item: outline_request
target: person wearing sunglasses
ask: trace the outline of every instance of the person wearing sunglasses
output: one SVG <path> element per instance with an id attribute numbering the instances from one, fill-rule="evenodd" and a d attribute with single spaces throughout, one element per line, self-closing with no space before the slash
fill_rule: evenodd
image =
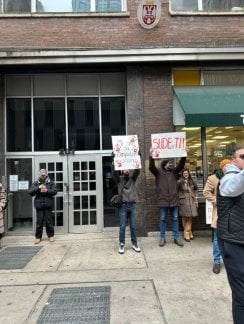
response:
<path id="1" fill-rule="evenodd" d="M 232 291 L 232 311 L 234 324 L 240 324 L 244 323 L 244 145 L 243 147 L 237 148 L 231 160 L 230 164 L 226 164 L 226 172 L 220 183 L 217 193 L 217 212 L 218 214 L 217 229 L 218 244 L 225 266 L 230 287 Z"/>

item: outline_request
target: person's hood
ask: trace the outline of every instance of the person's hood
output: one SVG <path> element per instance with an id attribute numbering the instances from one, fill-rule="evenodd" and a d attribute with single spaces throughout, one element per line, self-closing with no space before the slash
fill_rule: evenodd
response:
<path id="1" fill-rule="evenodd" d="M 217 169 L 214 173 L 218 179 L 221 179 L 222 178 L 224 174 L 222 170 L 223 169 Z"/>
<path id="2" fill-rule="evenodd" d="M 226 172 L 232 172 L 232 171 L 236 172 L 240 172 L 241 171 L 236 165 L 232 164 L 226 164 Z"/>

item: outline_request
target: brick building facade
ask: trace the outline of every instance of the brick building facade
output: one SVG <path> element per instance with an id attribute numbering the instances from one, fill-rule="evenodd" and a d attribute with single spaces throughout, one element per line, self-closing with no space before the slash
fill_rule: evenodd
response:
<path id="1" fill-rule="evenodd" d="M 146 235 L 150 232 L 158 231 L 158 210 L 155 204 L 155 180 L 148 170 L 148 157 L 151 144 L 151 134 L 177 131 L 186 126 L 187 145 L 194 147 L 193 138 L 198 142 L 198 151 L 193 151 L 187 165 L 193 173 L 197 173 L 200 191 L 207 177 L 223 157 L 230 154 L 229 145 L 243 145 L 243 121 L 233 122 L 231 117 L 227 122 L 221 123 L 222 114 L 227 111 L 219 111 L 219 117 L 209 115 L 209 120 L 216 117 L 216 123 L 203 123 L 200 116 L 197 126 L 174 121 L 178 118 L 175 99 L 186 115 L 184 104 L 175 87 L 190 86 L 189 91 L 199 90 L 206 84 L 209 92 L 213 86 L 222 99 L 235 88 L 239 95 L 243 95 L 244 25 L 242 3 L 238 10 L 226 9 L 191 10 L 181 1 L 182 7 L 174 7 L 174 1 L 164 0 L 159 2 L 161 6 L 161 16 L 157 25 L 150 29 L 143 28 L 138 20 L 137 9 L 147 1 L 128 0 L 122 2 L 121 12 L 36 12 L 23 12 L 7 11 L 3 5 L 0 17 L 0 105 L 1 129 L 0 150 L 1 154 L 0 167 L 4 182 L 8 189 L 11 203 L 5 216 L 6 233 L 16 232 L 26 220 L 29 226 L 24 226 L 24 232 L 33 233 L 35 215 L 31 200 L 27 196 L 25 181 L 31 182 L 35 179 L 40 166 L 50 167 L 49 172 L 60 185 L 60 195 L 55 206 L 55 225 L 60 228 L 60 232 L 75 232 L 100 231 L 117 227 L 116 212 L 109 209 L 105 184 L 110 180 L 109 168 L 111 149 L 102 140 L 103 132 L 100 128 L 100 146 L 78 145 L 75 138 L 73 148 L 68 135 L 73 131 L 69 125 L 65 125 L 66 132 L 60 142 L 67 144 L 50 148 L 43 137 L 41 141 L 36 139 L 42 130 L 35 131 L 36 111 L 41 112 L 44 106 L 60 109 L 60 104 L 53 103 L 57 98 L 61 98 L 64 111 L 64 125 L 69 117 L 69 107 L 73 107 L 71 97 L 78 102 L 78 98 L 98 98 L 98 109 L 101 119 L 99 125 L 107 125 L 102 116 L 103 100 L 110 100 L 109 106 L 112 110 L 112 97 L 124 98 L 125 130 L 120 133 L 118 124 L 114 134 L 112 125 L 116 121 L 110 120 L 110 135 L 138 134 L 142 154 L 143 166 L 139 180 L 138 227 L 140 235 Z M 92 184 L 80 181 L 81 188 L 77 185 L 77 201 L 73 200 L 75 189 L 74 183 L 66 185 L 66 181 L 58 179 L 58 163 L 62 163 L 62 177 L 69 181 L 72 177 L 68 166 L 79 161 L 84 162 L 88 160 L 97 166 L 102 163 L 102 170 L 98 167 L 87 169 L 89 180 L 95 172 L 97 183 L 104 183 L 93 192 Z M 231 126 L 236 133 L 228 133 L 229 141 L 222 150 L 216 149 L 222 145 L 220 138 L 211 148 L 208 144 L 210 135 L 230 132 Z M 200 198 L 199 216 L 194 223 L 193 229 L 208 229 L 205 220 L 205 200 Z M 99 84 L 97 92 L 91 92 L 87 86 L 87 93 L 77 91 L 80 83 L 85 90 L 84 76 L 88 76 L 92 86 Z M 28 218 L 19 213 L 20 208 L 26 210 L 25 204 L 32 211 Z M 200 81 L 192 81 L 192 72 L 196 72 Z M 14 180 L 20 182 L 18 189 L 10 186 Z M 199 128 L 194 136 L 190 136 L 193 126 Z M 15 143 L 22 135 L 23 139 L 18 148 Z M 26 135 L 18 129 L 18 125 L 24 129 L 26 124 Z M 112 87 L 114 74 L 116 82 L 116 90 Z M 179 70 L 181 74 L 180 82 L 175 75 Z M 21 121 L 19 110 L 26 114 Z M 93 112 L 91 124 L 95 122 L 95 112 Z M 83 191 L 89 191 L 87 197 L 83 197 Z M 121 85 L 125 79 L 125 90 Z M 240 116 L 238 108 L 234 113 Z M 75 83 L 76 75 L 80 80 Z M 76 153 L 71 156 L 72 148 Z M 69 206 L 63 207 L 68 200 Z M 11 176 L 18 175 L 18 180 Z M 194 9 L 194 1 L 190 1 Z"/>

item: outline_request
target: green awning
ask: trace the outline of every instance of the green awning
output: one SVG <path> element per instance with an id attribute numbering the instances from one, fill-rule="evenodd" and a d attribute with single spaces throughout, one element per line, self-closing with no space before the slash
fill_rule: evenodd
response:
<path id="1" fill-rule="evenodd" d="M 244 125 L 244 87 L 238 86 L 193 86 L 189 87 L 174 87 L 174 93 L 185 115 L 185 125 L 188 127 L 201 127 L 224 126 L 239 126 Z"/>

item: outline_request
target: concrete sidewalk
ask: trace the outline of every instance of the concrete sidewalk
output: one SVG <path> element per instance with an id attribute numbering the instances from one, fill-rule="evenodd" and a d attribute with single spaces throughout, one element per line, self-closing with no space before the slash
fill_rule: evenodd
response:
<path id="1" fill-rule="evenodd" d="M 210 232 L 196 232 L 194 241 L 187 243 L 181 248 L 174 244 L 170 235 L 164 248 L 158 246 L 158 235 L 154 234 L 152 236 L 139 238 L 139 242 L 142 252 L 138 254 L 131 249 L 129 237 L 127 233 L 125 255 L 118 254 L 118 233 L 104 233 L 56 235 L 54 243 L 50 243 L 44 238 L 40 245 L 42 249 L 36 253 L 29 263 L 22 269 L 0 270 L 0 295 L 1 299 L 0 308 L 0 322 L 6 324 L 24 323 L 28 324 L 37 323 L 45 305 L 47 305 L 50 295 L 55 288 L 76 287 L 111 287 L 110 310 L 110 324 L 231 324 L 231 294 L 223 265 L 219 275 L 212 274 L 212 249 Z M 33 246 L 33 237 L 27 236 L 12 236 L 2 239 L 2 251 L 8 247 L 25 246 Z"/>

